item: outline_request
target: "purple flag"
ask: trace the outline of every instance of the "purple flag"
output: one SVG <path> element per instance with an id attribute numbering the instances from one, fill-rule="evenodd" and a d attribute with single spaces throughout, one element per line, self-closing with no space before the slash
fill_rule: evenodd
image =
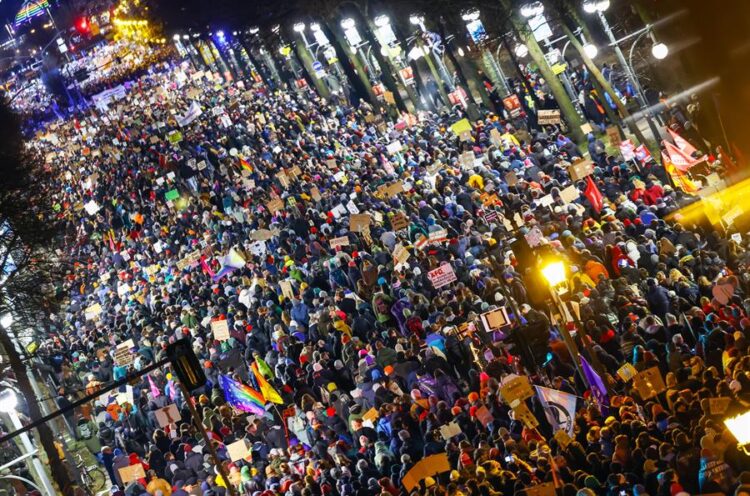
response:
<path id="1" fill-rule="evenodd" d="M 599 404 L 603 415 L 607 414 L 608 397 L 607 390 L 603 381 L 599 374 L 595 371 L 584 357 L 583 355 L 578 355 L 580 356 L 582 372 L 590 386 L 591 392 L 593 396 Z"/>

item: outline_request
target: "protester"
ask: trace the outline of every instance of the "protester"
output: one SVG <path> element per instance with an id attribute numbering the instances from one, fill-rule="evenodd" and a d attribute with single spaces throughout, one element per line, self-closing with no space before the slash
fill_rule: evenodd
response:
<path id="1" fill-rule="evenodd" d="M 245 495 L 516 494 L 538 484 L 550 484 L 564 494 L 648 495 L 733 491 L 747 476 L 748 462 L 721 419 L 745 411 L 750 392 L 746 278 L 725 275 L 745 273 L 744 240 L 727 239 L 703 226 L 669 217 L 692 198 L 648 171 L 659 166 L 608 157 L 601 141 L 591 136 L 588 147 L 596 161 L 593 177 L 572 181 L 568 166 L 580 153 L 563 128 L 511 127 L 505 115 L 486 114 L 459 137 L 449 128 L 464 118 L 460 109 L 406 116 L 392 123 L 365 102 L 355 107 L 333 105 L 308 90 L 272 92 L 260 82 L 224 81 L 211 73 L 163 63 L 137 79 L 123 99 L 47 129 L 33 144 L 55 173 L 51 214 L 67 221 L 69 234 L 59 252 L 75 262 L 57 291 L 64 309 L 38 350 L 70 401 L 164 359 L 168 344 L 188 339 L 209 381 L 186 398 L 168 364 L 94 400 L 79 424 L 79 436 L 100 454 L 112 484 L 135 494 L 227 494 L 228 486 Z M 564 262 L 567 292 L 553 301 L 541 270 L 550 261 Z M 220 475 L 187 404 L 193 402 L 224 470 Z M 667 382 L 644 392 L 634 373 L 654 372 Z M 129 483 L 121 478 L 121 468 L 142 464 L 145 477 Z M 509 384 L 525 384 L 528 393 L 509 400 Z M 726 398 L 722 411 L 710 407 L 713 398 Z"/>

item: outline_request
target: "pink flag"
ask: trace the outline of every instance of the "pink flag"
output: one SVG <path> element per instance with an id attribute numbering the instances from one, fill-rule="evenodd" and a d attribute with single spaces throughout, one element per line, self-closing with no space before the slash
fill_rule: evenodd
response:
<path id="1" fill-rule="evenodd" d="M 670 128 L 666 128 L 672 138 L 677 148 L 689 157 L 692 157 L 697 151 L 694 146 Z"/>
<path id="2" fill-rule="evenodd" d="M 150 389 L 153 398 L 157 398 L 162 395 L 161 394 L 160 390 L 158 388 L 150 375 L 147 375 Z"/>
<path id="3" fill-rule="evenodd" d="M 665 147 L 667 156 L 669 157 L 671 163 L 678 169 L 684 172 L 688 171 L 691 167 L 697 163 L 698 161 L 694 159 L 671 143 L 663 140 L 663 144 Z"/>

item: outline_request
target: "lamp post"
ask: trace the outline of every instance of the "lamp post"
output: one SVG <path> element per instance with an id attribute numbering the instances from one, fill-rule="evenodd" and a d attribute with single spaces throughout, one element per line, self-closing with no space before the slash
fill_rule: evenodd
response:
<path id="1" fill-rule="evenodd" d="M 511 93 L 507 82 L 507 78 L 502 69 L 497 59 L 487 50 L 485 42 L 487 38 L 486 31 L 480 18 L 480 11 L 477 9 L 472 9 L 464 12 L 461 16 L 466 25 L 467 30 L 474 43 L 478 46 L 480 46 L 483 53 L 483 58 L 492 69 L 503 90 L 503 97 Z"/>
<path id="2" fill-rule="evenodd" d="M 29 437 L 28 433 L 25 432 L 19 435 L 24 451 L 23 455 L 30 455 L 33 468 L 39 481 L 47 494 L 51 495 L 56 493 L 43 465 L 37 455 L 37 451 L 33 446 Z M 0 412 L 6 413 L 10 419 L 12 424 L 13 430 L 20 430 L 23 426 L 16 410 L 18 399 L 14 391 L 10 389 L 6 389 L 0 392 Z"/>
<path id="3" fill-rule="evenodd" d="M 635 90 L 636 96 L 636 100 L 638 101 L 653 135 L 656 140 L 660 140 L 660 135 L 651 117 L 652 115 L 639 82 L 634 72 L 628 62 L 625 58 L 618 41 L 614 35 L 604 13 L 610 7 L 610 0 L 584 0 L 583 5 L 584 12 L 597 15 L 608 38 L 625 73 L 628 80 Z M 658 55 L 664 53 L 661 47 L 657 51 Z"/>
<path id="4" fill-rule="evenodd" d="M 576 367 L 576 369 L 589 388 L 591 387 L 581 369 L 578 357 L 580 353 L 576 343 L 568 331 L 566 324 L 571 323 L 576 323 L 575 318 L 565 305 L 561 299 L 558 290 L 562 288 L 567 279 L 567 269 L 564 262 L 559 260 L 548 262 L 541 270 L 543 276 L 547 280 L 552 298 L 564 322 L 558 326 Z M 581 335 L 581 341 L 589 356 L 593 366 L 601 376 L 603 369 L 601 364 L 593 350 L 589 339 L 582 323 L 577 322 L 577 330 Z M 609 389 L 605 381 L 605 388 Z"/>

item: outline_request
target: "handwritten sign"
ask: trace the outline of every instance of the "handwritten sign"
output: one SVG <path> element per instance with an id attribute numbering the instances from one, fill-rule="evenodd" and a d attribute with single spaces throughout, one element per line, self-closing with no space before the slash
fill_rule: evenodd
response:
<path id="1" fill-rule="evenodd" d="M 227 452 L 229 455 L 231 461 L 234 462 L 239 460 L 243 460 L 250 455 L 250 450 L 248 444 L 244 438 L 228 445 L 227 446 Z"/>
<path id="2" fill-rule="evenodd" d="M 535 395 L 534 392 L 527 377 L 523 376 L 517 376 L 503 383 L 500 392 L 503 400 L 513 408 L 519 403 Z"/>
<path id="3" fill-rule="evenodd" d="M 361 232 L 369 227 L 371 219 L 370 214 L 351 214 L 350 217 L 350 231 L 355 232 Z"/>
<path id="4" fill-rule="evenodd" d="M 617 370 L 617 375 L 625 382 L 629 382 L 638 373 L 634 366 L 629 363 L 625 363 L 621 368 Z"/>
<path id="5" fill-rule="evenodd" d="M 560 114 L 560 110 L 554 109 L 556 110 L 538 110 L 537 116 L 537 120 L 539 125 L 553 125 L 560 124 L 561 120 Z"/>
<path id="6" fill-rule="evenodd" d="M 440 427 L 440 433 L 444 440 L 448 441 L 452 438 L 463 433 L 459 425 L 454 421 L 449 423 Z"/>
<path id="7" fill-rule="evenodd" d="M 125 467 L 119 468 L 119 473 L 123 484 L 127 484 L 131 482 L 136 480 L 145 478 L 145 473 L 142 465 L 140 463 L 132 465 Z"/>
<path id="8" fill-rule="evenodd" d="M 456 281 L 457 278 L 452 266 L 449 264 L 445 264 L 437 268 L 428 272 L 428 277 L 436 290 L 451 283 Z"/>
<path id="9" fill-rule="evenodd" d="M 396 212 L 391 219 L 391 224 L 393 231 L 398 231 L 408 228 L 409 222 L 405 215 L 401 212 Z"/>
<path id="10" fill-rule="evenodd" d="M 175 404 L 170 404 L 165 407 L 155 410 L 155 415 L 160 427 L 165 427 L 169 425 L 175 424 L 182 420 L 179 410 Z"/>
<path id="11" fill-rule="evenodd" d="M 646 400 L 656 396 L 666 390 L 666 386 L 664 382 L 658 367 L 653 367 L 640 372 L 634 376 L 634 380 L 633 384 L 640 396 L 642 400 Z"/>
<path id="12" fill-rule="evenodd" d="M 216 320 L 211 322 L 211 329 L 213 333 L 214 339 L 220 341 L 224 341 L 229 339 L 230 335 L 229 333 L 228 322 L 225 318 L 221 320 Z"/>
<path id="13" fill-rule="evenodd" d="M 337 247 L 342 246 L 349 246 L 349 240 L 348 236 L 340 236 L 342 237 L 332 238 L 330 241 L 331 248 L 334 249 Z"/>
<path id="14" fill-rule="evenodd" d="M 594 165 L 592 160 L 586 159 L 580 159 L 569 166 L 567 170 L 569 175 L 573 181 L 577 181 L 583 179 L 588 176 L 594 174 Z"/>

